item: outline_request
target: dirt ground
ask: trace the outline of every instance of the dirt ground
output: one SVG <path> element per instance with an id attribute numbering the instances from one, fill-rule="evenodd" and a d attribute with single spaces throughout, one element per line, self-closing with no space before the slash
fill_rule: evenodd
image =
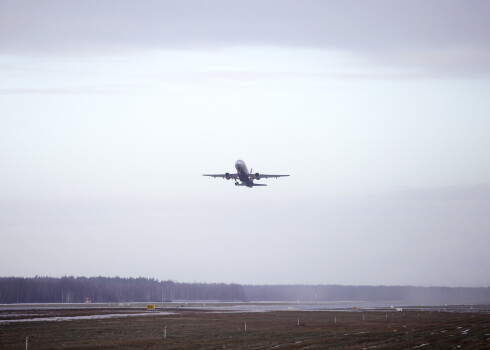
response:
<path id="1" fill-rule="evenodd" d="M 286 311 L 267 312 L 221 313 L 206 311 L 187 311 L 179 309 L 169 311 L 175 313 L 166 315 L 61 321 L 52 321 L 0 323 L 0 349 L 25 349 L 25 337 L 29 337 L 29 349 L 241 349 L 416 349 L 490 349 L 490 313 L 421 312 L 311 311 L 306 312 Z M 28 317 L 81 316 L 135 312 L 135 310 L 119 309 L 61 310 L 32 310 L 0 313 L 0 320 L 24 318 Z M 164 326 L 167 330 L 164 339 Z"/>

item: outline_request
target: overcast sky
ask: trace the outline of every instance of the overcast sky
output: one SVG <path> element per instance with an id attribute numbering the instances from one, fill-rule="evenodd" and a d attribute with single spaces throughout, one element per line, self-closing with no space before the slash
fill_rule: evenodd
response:
<path id="1" fill-rule="evenodd" d="M 490 3 L 486 1 L 186 1 L 0 1 L 0 276 L 144 276 L 188 282 L 280 283 L 451 286 L 490 286 L 490 269 Z M 202 177 L 203 173 L 233 172 L 236 159 L 243 159 L 254 172 L 292 174 L 289 178 L 263 180 L 269 187 L 234 187 L 232 181 Z"/>

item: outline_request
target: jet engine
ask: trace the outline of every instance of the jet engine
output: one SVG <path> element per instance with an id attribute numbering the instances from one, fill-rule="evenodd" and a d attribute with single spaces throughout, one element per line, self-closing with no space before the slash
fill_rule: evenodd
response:
<path id="1" fill-rule="evenodd" d="M 260 178 L 260 174 L 259 173 L 255 173 L 254 175 L 255 179 L 259 180 Z"/>
<path id="2" fill-rule="evenodd" d="M 228 181 L 230 178 L 230 173 L 226 172 L 228 173 L 225 173 L 225 177 Z"/>

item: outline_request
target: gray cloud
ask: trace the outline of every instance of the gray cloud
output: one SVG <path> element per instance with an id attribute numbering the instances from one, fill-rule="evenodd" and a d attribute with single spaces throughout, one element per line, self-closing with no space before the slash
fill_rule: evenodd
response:
<path id="1" fill-rule="evenodd" d="M 208 1 L 184 0 L 180 1 L 3 1 L 0 5 L 0 52 L 6 54 L 51 53 L 109 53 L 145 49 L 212 49 L 241 45 L 291 46 L 297 47 L 342 50 L 360 54 L 376 62 L 383 62 L 463 73 L 490 72 L 490 26 L 489 22 L 490 4 L 485 1 L 359 1 L 278 1 L 234 1 L 214 0 Z"/>
<path id="2" fill-rule="evenodd" d="M 188 73 L 186 77 L 194 79 L 196 78 L 211 79 L 216 79 L 238 81 L 263 80 L 294 79 L 336 80 L 376 80 L 380 79 L 387 80 L 403 80 L 422 79 L 427 77 L 428 75 L 414 72 L 415 73 L 311 73 L 287 71 L 279 72 L 242 71 L 212 71 L 210 72 L 198 72 Z M 179 76 L 183 78 L 183 74 Z"/>
<path id="3" fill-rule="evenodd" d="M 269 72 L 247 71 L 214 71 L 210 72 L 196 72 L 169 74 L 161 74 L 157 75 L 161 80 L 170 81 L 191 81 L 195 83 L 200 81 L 205 82 L 211 81 L 232 82 L 242 83 L 243 82 L 253 82 L 262 80 L 275 81 L 280 81 L 284 79 L 295 79 L 306 80 L 310 79 L 323 80 L 403 80 L 425 79 L 429 76 L 427 74 L 413 73 L 346 73 L 313 73 L 291 72 Z M 0 88 L 0 95 L 102 95 L 125 94 L 130 93 L 131 89 L 144 88 L 141 86 L 137 86 L 129 84 L 108 84 L 110 85 L 61 87 L 51 88 Z"/>

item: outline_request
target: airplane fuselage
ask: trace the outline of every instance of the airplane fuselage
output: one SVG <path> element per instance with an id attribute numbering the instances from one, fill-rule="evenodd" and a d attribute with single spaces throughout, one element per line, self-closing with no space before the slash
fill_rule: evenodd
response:
<path id="1" fill-rule="evenodd" d="M 237 171 L 238 176 L 241 182 L 248 187 L 253 187 L 253 179 L 250 179 L 250 174 L 248 169 L 244 161 L 242 160 L 237 160 L 235 164 L 235 167 Z"/>

